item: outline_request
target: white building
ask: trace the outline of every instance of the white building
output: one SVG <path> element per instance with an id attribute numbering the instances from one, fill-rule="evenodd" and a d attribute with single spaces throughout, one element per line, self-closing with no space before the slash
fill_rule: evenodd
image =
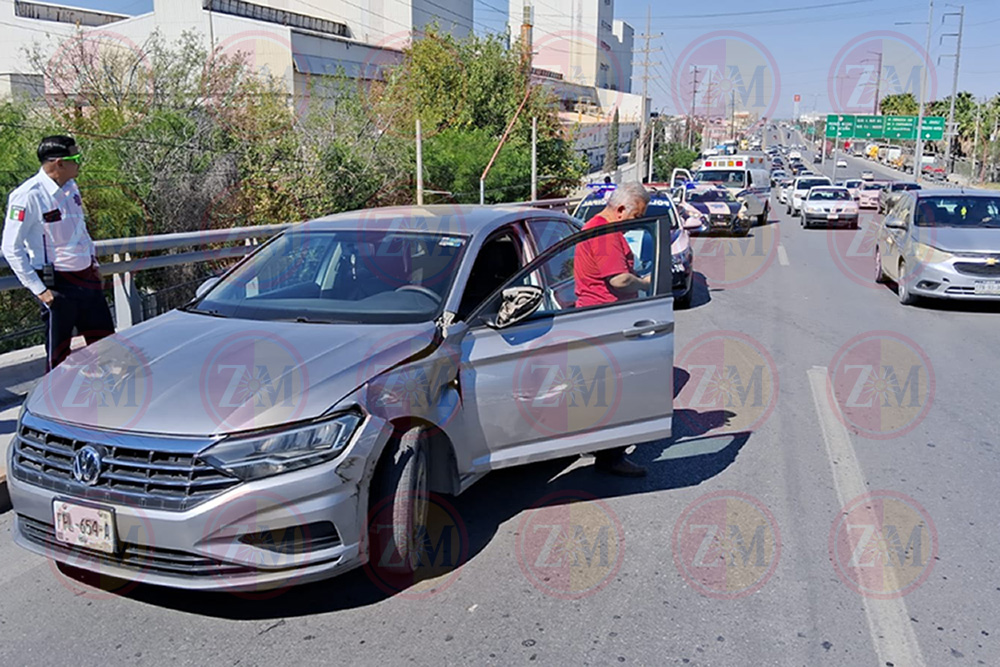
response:
<path id="1" fill-rule="evenodd" d="M 394 60 L 413 34 L 433 24 L 461 39 L 473 31 L 473 0 L 163 0 L 154 0 L 152 13 L 132 16 L 71 8 L 28 0 L 0 0 L 0 93 L 0 97 L 37 91 L 42 78 L 33 72 L 23 51 L 36 43 L 53 50 L 78 30 L 100 32 L 137 50 L 155 30 L 171 43 L 187 31 L 202 35 L 207 47 L 219 48 L 224 52 L 248 52 L 255 65 L 285 79 L 291 94 L 301 94 L 311 75 L 334 74 L 341 66 L 349 77 L 373 77 L 378 67 Z"/>

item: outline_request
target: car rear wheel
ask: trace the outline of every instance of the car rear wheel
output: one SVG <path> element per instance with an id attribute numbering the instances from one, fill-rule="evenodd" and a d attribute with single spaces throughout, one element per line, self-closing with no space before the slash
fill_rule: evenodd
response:
<path id="1" fill-rule="evenodd" d="M 758 216 L 757 223 L 762 226 L 767 224 L 769 215 L 769 203 L 764 208 L 763 212 Z"/>
<path id="2" fill-rule="evenodd" d="M 422 539 L 428 511 L 428 461 L 426 428 L 416 425 L 394 436 L 378 465 L 372 491 L 372 523 L 369 527 L 372 548 L 370 554 L 372 564 L 396 574 L 410 574 L 419 567 L 423 550 Z"/>

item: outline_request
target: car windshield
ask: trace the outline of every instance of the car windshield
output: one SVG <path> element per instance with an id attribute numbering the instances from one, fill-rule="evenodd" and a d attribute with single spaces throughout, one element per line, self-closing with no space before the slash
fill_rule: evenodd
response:
<path id="1" fill-rule="evenodd" d="M 728 186 L 737 186 L 742 187 L 745 181 L 746 176 L 746 172 L 741 170 L 719 170 L 712 169 L 708 170 L 702 170 L 695 173 L 694 179 L 699 182 L 721 183 Z"/>
<path id="2" fill-rule="evenodd" d="M 846 189 L 842 190 L 836 189 L 823 189 L 821 190 L 815 190 L 809 193 L 808 199 L 811 201 L 832 201 L 851 200 L 850 194 Z"/>
<path id="3" fill-rule="evenodd" d="M 821 178 L 812 178 L 800 180 L 796 186 L 796 189 L 801 190 L 807 190 L 813 187 L 825 185 L 830 185 L 831 183 L 829 179 Z"/>
<path id="4" fill-rule="evenodd" d="M 881 184 L 868 182 L 862 185 L 862 189 L 868 191 L 879 190 L 883 189 L 882 188 Z"/>
<path id="5" fill-rule="evenodd" d="M 1000 227 L 1000 196 L 976 196 L 946 195 L 944 196 L 920 198 L 915 211 L 914 221 L 917 226 L 930 227 L 940 226 L 957 227 Z"/>
<path id="6" fill-rule="evenodd" d="M 670 218 L 672 227 L 676 228 L 681 226 L 671 199 L 660 196 L 652 196 L 646 212 L 646 217 L 660 217 L 667 214 Z M 605 209 L 610 194 L 583 201 L 574 213 L 574 217 L 585 223 Z"/>
<path id="7" fill-rule="evenodd" d="M 201 299 L 188 306 L 187 311 L 217 316 L 250 320 L 282 320 L 321 323 L 341 322 L 362 323 L 402 323 L 428 321 L 436 316 L 458 268 L 467 240 L 465 236 L 409 231 L 341 230 L 335 231 L 293 230 L 279 236 L 228 274 Z"/>
<path id="8" fill-rule="evenodd" d="M 849 180 L 845 182 L 845 187 L 850 188 L 857 188 L 861 184 L 861 180 Z"/>
<path id="9" fill-rule="evenodd" d="M 895 191 L 902 191 L 917 190 L 922 189 L 920 185 L 916 183 L 893 183 L 891 189 Z"/>
<path id="10" fill-rule="evenodd" d="M 735 198 L 728 190 L 720 189 L 714 189 L 698 192 L 691 192 L 688 198 L 688 202 L 727 202 L 725 203 L 735 202 Z"/>

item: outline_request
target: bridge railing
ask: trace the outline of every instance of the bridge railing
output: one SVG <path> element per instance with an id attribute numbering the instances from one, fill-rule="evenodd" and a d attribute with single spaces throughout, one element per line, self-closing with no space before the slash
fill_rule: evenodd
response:
<path id="1" fill-rule="evenodd" d="M 145 317 L 142 298 L 133 278 L 134 273 L 149 270 L 216 260 L 244 257 L 263 241 L 298 223 L 277 224 L 143 236 L 95 241 L 95 245 L 103 276 L 112 276 L 114 298 L 113 307 L 117 328 L 122 329 L 142 321 Z M 503 204 L 566 211 L 580 199 L 561 198 Z M 0 292 L 23 288 L 14 275 L 0 276 Z M 0 269 L 9 269 L 5 259 L 0 255 Z M 184 252 L 165 252 L 182 249 Z"/>

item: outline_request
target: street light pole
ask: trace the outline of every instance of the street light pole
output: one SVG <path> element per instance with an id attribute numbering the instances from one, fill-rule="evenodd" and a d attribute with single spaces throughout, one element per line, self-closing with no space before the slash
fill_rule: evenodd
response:
<path id="1" fill-rule="evenodd" d="M 958 33 L 953 36 L 957 37 L 956 51 L 954 57 L 953 86 L 950 100 L 948 120 L 946 131 L 947 140 L 946 145 L 944 163 L 945 168 L 951 171 L 951 159 L 952 144 L 957 133 L 957 129 L 954 125 L 954 120 L 955 102 L 957 94 L 957 88 L 964 21 L 964 4 L 957 14 L 959 17 Z M 949 15 L 955 15 L 954 11 L 953 13 L 943 15 L 942 20 Z"/>
<path id="2" fill-rule="evenodd" d="M 922 129 L 924 114 L 924 107 L 927 83 L 927 75 L 928 65 L 926 59 L 922 71 L 921 84 L 916 136 L 914 162 L 914 178 L 918 183 L 921 181 L 922 171 L 923 145 Z M 925 57 L 929 57 L 933 24 L 933 0 L 929 0 L 929 9 L 927 34 L 925 48 Z"/>

